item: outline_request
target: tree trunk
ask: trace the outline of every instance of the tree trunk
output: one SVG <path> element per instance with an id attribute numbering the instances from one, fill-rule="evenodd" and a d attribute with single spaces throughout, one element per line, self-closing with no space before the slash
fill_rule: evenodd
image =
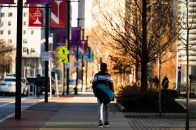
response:
<path id="1" fill-rule="evenodd" d="M 142 51 L 141 66 L 141 88 L 142 90 L 146 90 L 147 88 L 147 60 L 148 62 L 147 55 L 147 22 L 146 20 L 147 14 L 146 10 L 147 12 L 147 4 L 146 0 L 142 0 Z"/>
<path id="2" fill-rule="evenodd" d="M 140 79 L 139 76 L 140 78 L 139 73 L 139 66 L 140 68 L 139 62 L 136 61 L 135 70 L 135 81 L 138 81 Z"/>

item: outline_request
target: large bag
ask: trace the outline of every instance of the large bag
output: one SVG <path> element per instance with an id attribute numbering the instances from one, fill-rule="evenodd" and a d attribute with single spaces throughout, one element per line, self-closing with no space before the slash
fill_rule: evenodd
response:
<path id="1" fill-rule="evenodd" d="M 103 102 L 104 106 L 105 105 L 114 100 L 114 92 L 109 89 L 105 84 L 98 84 L 95 89 L 94 92 L 95 96 L 102 102 Z"/>

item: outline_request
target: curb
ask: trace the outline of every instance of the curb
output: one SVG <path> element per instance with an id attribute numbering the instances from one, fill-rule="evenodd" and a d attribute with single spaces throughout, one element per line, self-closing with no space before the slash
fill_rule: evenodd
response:
<path id="1" fill-rule="evenodd" d="M 126 112 L 126 111 L 125 107 L 120 104 L 121 103 L 116 103 L 119 108 L 121 111 L 122 112 Z"/>

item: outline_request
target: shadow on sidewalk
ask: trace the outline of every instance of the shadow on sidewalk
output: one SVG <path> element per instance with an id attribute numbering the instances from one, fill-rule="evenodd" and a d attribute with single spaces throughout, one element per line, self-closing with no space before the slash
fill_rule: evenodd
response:
<path id="1" fill-rule="evenodd" d="M 47 103 L 43 102 L 38 102 L 40 103 L 35 104 L 27 109 L 22 111 L 21 114 L 21 119 L 15 119 L 15 117 L 14 116 L 0 123 L 0 130 L 28 130 L 26 129 L 33 130 L 37 130 L 44 127 L 48 127 L 48 123 L 52 122 L 56 122 L 57 124 L 56 126 L 58 127 L 58 122 L 79 122 L 83 122 L 87 124 L 90 122 L 94 122 L 94 125 L 90 124 L 94 128 L 97 122 L 97 106 L 96 99 L 92 93 L 88 93 L 86 94 L 71 95 L 65 96 L 55 97 Z M 119 108 L 117 107 L 115 103 L 111 103 L 110 108 L 110 112 L 112 113 L 119 112 Z M 62 125 L 65 129 L 67 127 L 66 123 Z M 75 126 L 78 127 L 80 126 Z"/>

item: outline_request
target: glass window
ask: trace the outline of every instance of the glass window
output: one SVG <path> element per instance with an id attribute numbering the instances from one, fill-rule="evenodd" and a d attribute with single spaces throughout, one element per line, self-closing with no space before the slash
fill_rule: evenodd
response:
<path id="1" fill-rule="evenodd" d="M 27 47 L 24 47 L 23 50 L 23 52 L 27 52 Z"/>
<path id="2" fill-rule="evenodd" d="M 3 34 L 5 32 L 2 30 L 1 29 L 0 34 Z"/>
<path id="3" fill-rule="evenodd" d="M 34 30 L 31 30 L 31 34 L 33 35 L 34 34 Z"/>
<path id="4" fill-rule="evenodd" d="M 16 82 L 16 79 L 14 78 L 5 78 L 4 81 L 12 82 Z"/>
<path id="5" fill-rule="evenodd" d="M 11 30 L 8 30 L 8 34 L 11 34 Z"/>
<path id="6" fill-rule="evenodd" d="M 27 21 L 24 21 L 23 25 L 26 26 L 27 25 Z"/>
<path id="7" fill-rule="evenodd" d="M 35 48 L 31 48 L 31 52 L 35 52 Z"/>
<path id="8" fill-rule="evenodd" d="M 24 36 L 26 34 L 26 30 L 24 30 L 23 32 Z"/>
<path id="9" fill-rule="evenodd" d="M 8 13 L 8 17 L 12 17 L 12 13 Z"/>
<path id="10" fill-rule="evenodd" d="M 23 39 L 23 43 L 27 43 L 27 39 Z"/>
<path id="11" fill-rule="evenodd" d="M 3 21 L 1 21 L 0 26 L 2 27 L 4 25 Z"/>
<path id="12" fill-rule="evenodd" d="M 27 16 L 27 12 L 25 12 L 24 15 L 25 18 Z"/>
<path id="13" fill-rule="evenodd" d="M 11 26 L 11 21 L 8 21 L 8 26 Z"/>
<path id="14" fill-rule="evenodd" d="M 1 17 L 4 17 L 5 15 L 5 13 L 1 13 Z"/>

